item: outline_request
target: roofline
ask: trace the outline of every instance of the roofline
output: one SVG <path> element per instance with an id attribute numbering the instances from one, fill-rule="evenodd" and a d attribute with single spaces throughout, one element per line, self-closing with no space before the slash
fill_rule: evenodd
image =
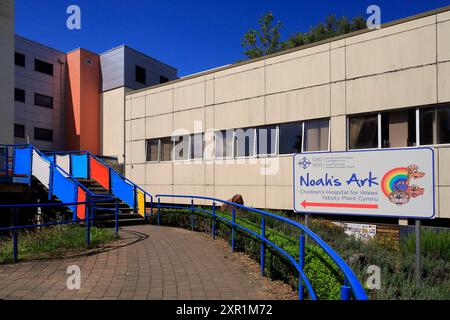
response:
<path id="1" fill-rule="evenodd" d="M 16 33 L 15 36 L 39 46 L 55 51 L 60 52 L 58 53 L 66 54 L 65 52 L 58 49 L 54 48 L 31 39 L 27 38 Z"/>
<path id="2" fill-rule="evenodd" d="M 129 95 L 142 92 L 150 89 L 157 88 L 180 82 L 186 80 L 188 80 L 214 73 L 245 65 L 267 59 L 314 47 L 362 34 L 375 31 L 379 29 L 368 29 L 366 28 L 361 30 L 356 31 L 337 36 L 320 41 L 293 48 L 281 51 L 268 55 L 235 63 L 230 64 L 205 71 L 185 76 L 181 78 L 164 83 L 136 90 L 128 94 Z M 412 21 L 445 12 L 450 11 L 450 5 L 403 18 L 382 24 L 380 28 L 385 28 Z"/>
<path id="3" fill-rule="evenodd" d="M 84 51 L 89 53 L 92 54 L 99 56 L 99 54 L 92 51 L 84 48 L 83 47 L 80 47 L 76 48 L 66 53 L 66 55 L 68 55 L 75 52 L 81 50 L 79 51 Z"/>
<path id="4" fill-rule="evenodd" d="M 115 47 L 104 52 L 99 55 L 101 56 L 111 52 L 122 48 L 126 48 L 131 50 L 143 56 L 148 59 L 152 60 L 156 62 L 164 65 L 176 71 L 178 71 L 178 69 L 166 63 L 152 57 L 144 53 L 125 44 L 122 44 L 121 46 Z"/>

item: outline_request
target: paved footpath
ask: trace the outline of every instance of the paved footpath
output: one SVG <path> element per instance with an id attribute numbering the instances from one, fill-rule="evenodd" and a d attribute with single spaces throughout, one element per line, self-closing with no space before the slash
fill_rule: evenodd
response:
<path id="1" fill-rule="evenodd" d="M 272 299 L 273 297 L 264 286 L 262 278 L 258 275 L 249 273 L 244 266 L 235 259 L 228 248 L 213 240 L 207 235 L 177 228 L 143 225 L 121 228 L 121 240 L 97 252 L 60 259 L 23 262 L 16 265 L 0 265 L 0 299 Z M 78 265 L 81 269 L 81 290 L 67 290 L 66 283 L 69 276 L 66 272 L 69 265 Z"/>

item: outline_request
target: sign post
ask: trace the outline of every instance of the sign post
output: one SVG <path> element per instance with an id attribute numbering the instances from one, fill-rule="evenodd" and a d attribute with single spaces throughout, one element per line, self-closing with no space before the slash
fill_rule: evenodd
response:
<path id="1" fill-rule="evenodd" d="M 421 277 L 421 258 L 420 237 L 420 232 L 421 222 L 419 219 L 415 220 L 415 243 L 416 249 L 415 247 L 416 263 L 415 269 L 416 279 L 416 285 L 418 286 L 420 285 Z"/>

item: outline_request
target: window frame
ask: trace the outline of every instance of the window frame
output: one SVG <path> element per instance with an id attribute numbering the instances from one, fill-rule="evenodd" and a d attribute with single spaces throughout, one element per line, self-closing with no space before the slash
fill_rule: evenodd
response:
<path id="1" fill-rule="evenodd" d="M 54 64 L 40 59 L 35 58 L 34 61 L 34 71 L 37 72 L 50 76 L 54 77 Z M 47 72 L 42 70 L 44 69 L 38 70 L 38 64 L 42 64 L 42 66 L 48 65 L 51 66 L 51 72 Z"/>
<path id="2" fill-rule="evenodd" d="M 15 57 L 14 62 L 15 66 L 20 66 L 18 67 L 26 68 L 26 55 L 19 52 L 15 51 Z M 18 64 L 16 59 L 18 55 L 23 56 L 23 66 L 22 64 Z"/>
<path id="3" fill-rule="evenodd" d="M 147 84 L 147 71 L 144 67 L 137 65 L 135 65 L 135 82 L 145 85 Z M 139 71 L 143 72 L 143 77 L 144 77 L 143 81 L 140 81 L 138 75 L 140 75 L 140 72 L 137 72 Z"/>
<path id="4" fill-rule="evenodd" d="M 48 129 L 44 128 L 34 127 L 34 134 L 33 136 L 34 140 L 48 142 L 53 142 L 54 140 L 53 130 L 52 129 Z M 37 138 L 37 133 L 36 135 L 37 130 L 41 130 L 46 131 L 51 133 L 51 138 L 50 140 L 39 138 Z"/>
<path id="5" fill-rule="evenodd" d="M 146 139 L 146 162 L 157 163 L 155 162 L 160 162 L 161 154 L 161 139 L 159 138 L 153 138 L 151 139 Z M 153 140 L 153 141 L 156 140 L 157 144 L 157 160 L 149 160 L 147 156 L 148 156 L 148 143 Z"/>
<path id="6" fill-rule="evenodd" d="M 237 159 L 256 158 L 257 156 L 257 132 L 256 127 L 247 127 L 245 128 L 241 128 L 233 129 L 233 158 Z M 244 155 L 242 156 L 238 155 L 238 140 L 236 134 L 237 129 L 238 130 L 243 130 L 244 132 L 247 130 L 253 130 L 253 147 L 251 151 L 251 155 Z M 244 141 L 244 149 L 245 147 L 246 138 Z"/>
<path id="7" fill-rule="evenodd" d="M 15 122 L 14 127 L 14 138 L 25 138 L 26 136 L 26 130 L 25 125 L 21 124 L 16 124 Z M 17 128 L 19 127 L 23 128 L 23 136 L 16 135 L 16 128 Z"/>
<path id="8" fill-rule="evenodd" d="M 15 87 L 15 91 L 14 100 L 15 102 L 26 103 L 26 90 Z M 23 92 L 23 100 L 18 100 L 17 97 L 17 91 Z"/>
<path id="9" fill-rule="evenodd" d="M 36 106 L 45 108 L 49 109 L 53 109 L 54 107 L 54 98 L 50 96 L 45 95 L 40 93 L 35 92 L 34 95 L 34 99 L 33 104 Z M 51 100 L 51 107 L 45 105 L 39 104 L 36 103 L 36 97 L 39 96 L 45 98 L 50 98 Z"/>

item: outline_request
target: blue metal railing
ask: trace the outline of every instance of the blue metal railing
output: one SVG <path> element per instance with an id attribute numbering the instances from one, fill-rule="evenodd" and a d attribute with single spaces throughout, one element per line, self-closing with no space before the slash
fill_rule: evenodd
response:
<path id="1" fill-rule="evenodd" d="M 312 240 L 332 259 L 344 276 L 344 282 L 341 287 L 341 299 L 346 300 L 350 299 L 351 293 L 356 300 L 367 300 L 368 298 L 363 287 L 351 269 L 339 255 L 325 242 L 313 232 L 298 222 L 268 212 L 227 201 L 214 198 L 189 195 L 158 194 L 154 196 L 157 201 L 157 223 L 160 224 L 161 208 L 182 209 L 189 209 L 191 213 L 200 212 L 210 215 L 212 219 L 211 226 L 212 237 L 215 238 L 215 229 L 216 219 L 229 224 L 232 229 L 231 239 L 233 251 L 235 244 L 235 228 L 240 229 L 255 237 L 261 241 L 260 255 L 261 265 L 261 273 L 264 274 L 265 256 L 265 245 L 268 245 L 280 253 L 295 267 L 299 274 L 299 299 L 303 300 L 303 285 L 305 286 L 309 295 L 312 300 L 316 300 L 317 296 L 312 286 L 310 281 L 303 270 L 305 261 L 305 235 Z M 281 221 L 294 227 L 300 230 L 301 234 L 299 237 L 299 259 L 298 261 L 279 246 L 266 238 L 266 218 L 272 218 Z M 236 222 L 236 209 L 257 213 L 261 216 L 261 234 L 260 234 L 241 225 Z M 231 206 L 232 210 L 231 220 L 227 219 L 220 215 L 216 214 L 216 206 L 217 202 Z M 181 198 L 191 200 L 191 207 L 187 207 L 174 204 L 161 204 L 161 198 Z M 194 199 L 212 201 L 211 211 L 194 206 Z M 193 219 L 191 216 L 191 224 L 193 229 Z"/>
<path id="2" fill-rule="evenodd" d="M 109 176 L 110 184 L 113 179 L 113 176 L 117 176 L 125 182 L 129 184 L 133 187 L 133 195 L 134 202 L 132 207 L 136 208 L 136 193 L 139 189 L 145 196 L 149 197 L 150 201 L 150 213 L 153 209 L 153 196 L 141 187 L 119 173 L 109 165 L 105 162 L 94 155 L 91 152 L 84 150 L 81 151 L 57 151 L 47 152 L 44 154 L 53 156 L 70 155 L 68 156 L 75 155 L 80 155 L 85 154 L 89 157 L 93 158 L 104 166 L 109 170 Z M 110 192 L 120 199 L 125 202 L 129 196 L 125 194 L 116 192 L 110 187 Z M 144 217 L 146 220 L 148 219 L 146 207 L 145 205 L 144 212 Z M 147 202 L 148 201 L 144 201 L 146 206 Z"/>

